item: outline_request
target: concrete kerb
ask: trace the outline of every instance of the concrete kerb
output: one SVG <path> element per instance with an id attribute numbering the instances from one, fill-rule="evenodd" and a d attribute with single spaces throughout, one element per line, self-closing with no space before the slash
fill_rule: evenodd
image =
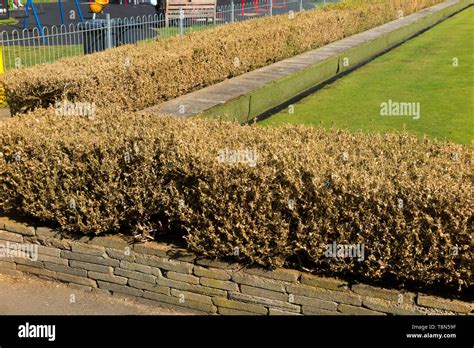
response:
<path id="1" fill-rule="evenodd" d="M 246 121 L 247 122 L 271 108 L 280 104 L 282 100 L 286 101 L 318 84 L 322 83 L 333 76 L 337 73 L 338 57 L 331 57 L 297 72 L 273 82 L 260 89 L 250 92 L 250 106 Z"/>

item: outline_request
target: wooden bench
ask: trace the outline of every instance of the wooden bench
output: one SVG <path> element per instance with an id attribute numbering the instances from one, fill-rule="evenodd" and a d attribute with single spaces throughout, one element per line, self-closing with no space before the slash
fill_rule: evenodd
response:
<path id="1" fill-rule="evenodd" d="M 186 19 L 190 18 L 199 21 L 203 21 L 215 23 L 216 19 L 216 0 L 166 0 L 166 7 L 165 18 L 166 26 L 168 26 L 170 20 L 179 19 L 180 12 L 180 8 L 184 9 L 183 10 L 184 18 Z"/>

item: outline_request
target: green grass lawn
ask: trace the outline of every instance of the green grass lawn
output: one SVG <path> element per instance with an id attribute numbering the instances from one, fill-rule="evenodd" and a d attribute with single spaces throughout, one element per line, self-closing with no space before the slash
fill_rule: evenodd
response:
<path id="1" fill-rule="evenodd" d="M 9 19 L 4 19 L 0 20 L 0 26 L 3 25 L 14 25 L 18 23 L 18 20 L 15 18 L 7 18 Z"/>
<path id="2" fill-rule="evenodd" d="M 462 12 L 348 75 L 340 79 L 293 105 L 293 113 L 286 109 L 258 124 L 265 125 L 276 125 L 286 123 L 312 125 L 343 128 L 353 131 L 381 132 L 406 130 L 421 135 L 425 134 L 433 138 L 444 139 L 463 144 L 471 144 L 474 133 L 474 27 L 474 7 L 470 8 Z M 409 116 L 380 116 L 381 104 L 390 100 L 400 102 L 411 102 L 420 103 L 420 119 L 415 119 Z M 453 66 L 454 57 L 458 62 L 458 67 Z"/>
<path id="3" fill-rule="evenodd" d="M 62 58 L 70 56 L 83 55 L 83 45 L 71 45 L 49 46 L 36 46 L 3 46 L 3 57 L 6 70 L 14 69 L 17 63 L 21 64 L 21 66 L 26 67 L 38 64 L 46 63 L 50 63 Z"/>

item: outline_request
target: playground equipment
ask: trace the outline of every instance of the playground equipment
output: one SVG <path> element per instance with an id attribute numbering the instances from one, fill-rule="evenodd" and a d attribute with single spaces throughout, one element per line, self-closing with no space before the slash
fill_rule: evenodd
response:
<path id="1" fill-rule="evenodd" d="M 21 2 L 21 0 L 9 0 L 9 8 L 13 10 L 16 10 L 22 7 L 24 7 L 24 6 Z"/>
<path id="2" fill-rule="evenodd" d="M 95 1 L 90 3 L 89 5 L 90 9 L 93 14 L 93 18 L 94 20 L 97 13 L 101 13 L 105 7 L 109 4 L 109 0 L 95 0 Z"/>
<path id="3" fill-rule="evenodd" d="M 244 16 L 256 16 L 269 12 L 269 0 L 265 1 L 265 10 L 263 11 L 259 11 L 258 0 L 254 0 L 254 2 L 253 6 L 254 12 L 246 12 L 245 9 L 245 0 L 242 0 L 241 15 Z M 282 9 L 286 8 L 286 0 L 282 0 L 282 2 L 278 3 L 274 0 L 270 0 L 271 1 L 272 9 Z"/>
<path id="4" fill-rule="evenodd" d="M 10 17 L 9 12 L 9 11 L 11 7 L 10 3 L 6 0 L 0 0 L 0 19 L 7 19 Z"/>
<path id="5" fill-rule="evenodd" d="M 81 22 L 84 22 L 84 20 L 81 8 L 80 8 L 78 0 L 74 0 L 75 5 Z M 58 0 L 59 10 L 60 10 L 61 22 L 63 24 L 65 24 L 64 17 L 63 13 L 62 0 Z"/>
<path id="6" fill-rule="evenodd" d="M 44 36 L 43 31 L 43 29 L 40 22 L 33 0 L 27 0 L 27 2 L 25 8 L 25 16 L 23 25 L 24 29 L 27 29 L 27 20 L 29 16 L 29 9 L 31 9 L 31 13 L 32 11 L 37 26 L 40 34 L 42 36 Z"/>
<path id="7" fill-rule="evenodd" d="M 40 22 L 37 10 L 36 9 L 33 0 L 27 0 L 27 2 L 25 6 L 25 16 L 23 25 L 24 29 L 27 29 L 27 20 L 29 17 L 29 10 L 31 10 L 40 34 L 42 37 L 43 35 L 43 29 Z M 78 0 L 74 0 L 75 5 L 81 22 L 84 22 L 83 14 L 82 13 Z M 65 23 L 62 4 L 62 0 L 58 0 L 58 4 L 60 13 L 61 21 L 62 24 L 66 24 Z"/>

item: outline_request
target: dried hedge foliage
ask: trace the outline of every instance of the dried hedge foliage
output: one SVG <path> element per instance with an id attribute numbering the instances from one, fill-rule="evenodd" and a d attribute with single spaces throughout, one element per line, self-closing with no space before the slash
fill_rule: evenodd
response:
<path id="1" fill-rule="evenodd" d="M 0 77 L 12 114 L 47 106 L 64 99 L 74 102 L 84 102 L 95 103 L 99 108 L 115 104 L 125 110 L 139 110 L 249 71 L 321 46 L 398 18 L 400 10 L 406 15 L 437 3 L 443 0 L 356 0 L 296 14 L 292 20 L 286 15 L 257 19 L 218 27 L 213 29 L 149 43 L 125 46 L 91 55 L 65 59 L 53 64 L 13 70 Z"/>
<path id="2" fill-rule="evenodd" d="M 367 135 L 299 126 L 269 127 L 241 126 L 216 120 L 182 119 L 109 111 L 93 119 L 54 116 L 52 110 L 42 110 L 1 123 L 0 153 L 0 211 L 10 214 L 17 213 L 54 223 L 65 231 L 79 231 L 85 234 L 132 233 L 137 237 L 159 239 L 166 234 L 185 238 L 189 248 L 199 254 L 270 266 L 287 265 L 298 258 L 307 269 L 406 283 L 449 286 L 455 289 L 465 289 L 470 284 L 472 259 L 470 250 L 473 228 L 473 181 L 470 149 L 462 146 L 416 138 L 407 134 Z M 366 249 L 364 262 L 353 258 L 329 258 L 325 256 L 325 246 L 334 242 L 341 244 L 363 244 Z"/>

